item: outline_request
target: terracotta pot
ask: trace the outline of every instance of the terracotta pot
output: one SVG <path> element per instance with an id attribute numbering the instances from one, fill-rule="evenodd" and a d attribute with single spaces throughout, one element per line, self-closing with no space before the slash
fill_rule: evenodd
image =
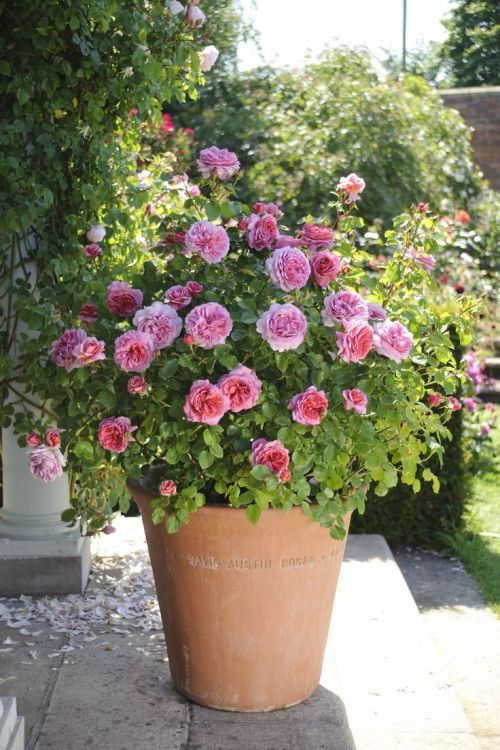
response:
<path id="1" fill-rule="evenodd" d="M 319 682 L 335 592 L 345 543 L 333 540 L 328 531 L 306 517 L 300 508 L 293 508 L 287 516 L 280 510 L 267 510 L 254 527 L 247 521 L 244 510 L 214 505 L 204 506 L 192 515 L 188 524 L 172 535 L 167 534 L 164 523 L 156 526 L 151 521 L 150 503 L 152 496 L 140 483 L 129 482 L 129 489 L 140 508 L 148 544 L 165 634 L 172 679 L 178 690 L 193 701 L 212 708 L 234 711 L 269 711 L 294 705 L 309 697 Z"/>

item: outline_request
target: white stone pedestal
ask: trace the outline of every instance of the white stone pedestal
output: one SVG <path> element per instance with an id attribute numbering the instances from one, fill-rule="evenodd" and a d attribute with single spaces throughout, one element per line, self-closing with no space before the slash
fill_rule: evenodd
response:
<path id="1" fill-rule="evenodd" d="M 16 702 L 15 697 L 0 697 L 0 750 L 24 750 L 24 717 L 17 717 Z"/>

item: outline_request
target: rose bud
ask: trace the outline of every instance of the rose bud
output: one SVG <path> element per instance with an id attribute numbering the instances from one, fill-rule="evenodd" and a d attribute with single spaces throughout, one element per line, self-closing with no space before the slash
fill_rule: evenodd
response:
<path id="1" fill-rule="evenodd" d="M 188 345 L 192 345 L 194 343 L 194 339 L 192 335 L 190 334 L 186 334 L 183 338 L 184 343 Z"/>
<path id="2" fill-rule="evenodd" d="M 420 204 L 419 202 L 417 209 L 420 214 L 424 214 L 428 212 L 429 208 L 429 205 L 430 204 L 421 202 Z"/>
<path id="3" fill-rule="evenodd" d="M 59 447 L 61 443 L 60 434 L 59 430 L 55 429 L 50 429 L 46 431 L 45 440 L 46 444 L 50 447 Z"/>
<path id="4" fill-rule="evenodd" d="M 191 28 L 195 28 L 200 27 L 205 23 L 206 17 L 204 13 L 198 7 L 191 5 L 187 10 L 185 14 L 185 21 L 187 25 Z"/>
<path id="5" fill-rule="evenodd" d="M 34 432 L 29 433 L 26 438 L 26 444 L 31 447 L 36 447 L 40 445 L 41 441 L 40 435 L 36 432 L 32 431 Z"/>

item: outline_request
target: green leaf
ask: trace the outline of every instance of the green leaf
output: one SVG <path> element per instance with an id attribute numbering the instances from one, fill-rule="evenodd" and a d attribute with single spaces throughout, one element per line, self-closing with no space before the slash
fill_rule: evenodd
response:
<path id="1" fill-rule="evenodd" d="M 261 509 L 257 504 L 253 504 L 246 507 L 246 517 L 251 523 L 255 525 L 259 519 L 261 514 Z"/>
<path id="2" fill-rule="evenodd" d="M 83 441 L 79 441 L 75 446 L 73 450 L 77 456 L 85 461 L 91 462 L 94 457 L 94 451 L 93 447 L 89 442 Z"/>
<path id="3" fill-rule="evenodd" d="M 76 509 L 72 508 L 68 508 L 63 511 L 61 515 L 61 520 L 66 523 L 71 522 L 76 518 L 77 514 L 78 513 Z"/>
<path id="4" fill-rule="evenodd" d="M 172 515 L 168 517 L 166 524 L 167 532 L 170 534 L 176 533 L 179 529 L 180 527 L 180 523 L 178 519 L 175 515 Z"/>
<path id="5" fill-rule="evenodd" d="M 114 391 L 105 390 L 101 390 L 97 396 L 98 401 L 106 408 L 113 408 L 116 404 L 116 397 Z"/>
<path id="6" fill-rule="evenodd" d="M 266 466 L 262 464 L 258 464 L 251 469 L 251 475 L 257 479 L 260 480 L 266 479 L 271 473 L 270 469 Z"/>
<path id="7" fill-rule="evenodd" d="M 211 466 L 214 460 L 213 455 L 208 451 L 204 450 L 199 454 L 198 458 L 198 462 L 201 468 L 205 469 Z"/>

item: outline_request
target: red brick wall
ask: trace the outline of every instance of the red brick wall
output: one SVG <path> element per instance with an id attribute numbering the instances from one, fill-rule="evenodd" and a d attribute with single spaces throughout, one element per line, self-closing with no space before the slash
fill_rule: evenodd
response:
<path id="1" fill-rule="evenodd" d="M 458 110 L 467 123 L 474 128 L 472 141 L 476 160 L 484 174 L 495 189 L 500 189 L 500 86 L 496 87 L 482 87 L 450 89 L 439 92 L 444 104 Z"/>

